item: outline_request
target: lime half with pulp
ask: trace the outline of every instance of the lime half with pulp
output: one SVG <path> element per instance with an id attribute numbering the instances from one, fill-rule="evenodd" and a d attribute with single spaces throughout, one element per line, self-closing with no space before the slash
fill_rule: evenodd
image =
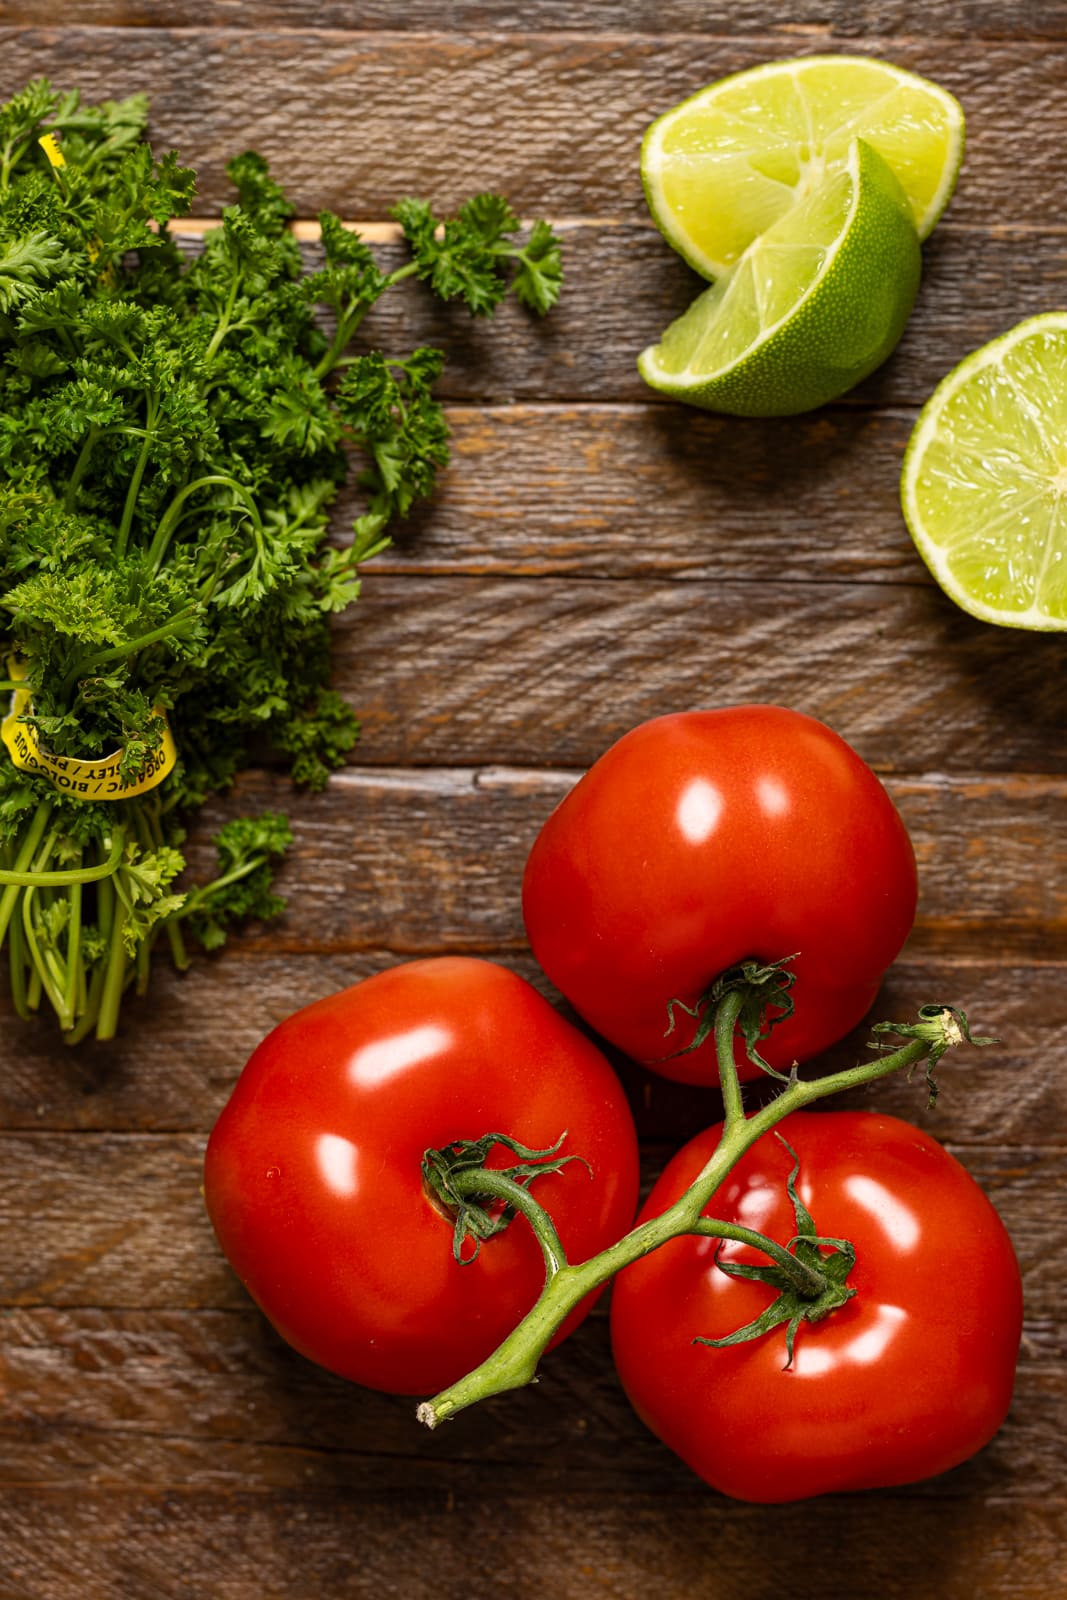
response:
<path id="1" fill-rule="evenodd" d="M 942 589 L 965 610 L 986 621 L 1012 627 L 1045 630 L 1067 630 L 1067 312 L 1049 312 L 1027 320 L 965 359 L 944 379 L 921 412 L 906 453 L 901 488 L 903 512 L 919 552 Z"/>
<path id="2" fill-rule="evenodd" d="M 921 251 L 906 198 L 884 160 L 864 141 L 856 140 L 845 164 L 826 176 L 796 205 L 751 243 L 732 272 L 704 292 L 637 361 L 642 377 L 658 392 L 708 409 L 752 416 L 783 415 L 810 410 L 845 392 L 882 362 L 898 341 L 914 302 L 921 272 Z"/>
<path id="3" fill-rule="evenodd" d="M 939 86 L 891 64 L 869 58 L 833 55 L 772 62 L 730 76 L 697 93 L 659 118 L 646 132 L 641 153 L 642 180 L 651 214 L 666 239 L 701 274 L 714 280 L 730 270 L 755 239 L 804 199 L 823 174 L 846 162 L 853 141 L 860 137 L 880 153 L 902 184 L 920 240 L 928 235 L 952 196 L 964 148 L 964 115 L 957 101 Z"/>

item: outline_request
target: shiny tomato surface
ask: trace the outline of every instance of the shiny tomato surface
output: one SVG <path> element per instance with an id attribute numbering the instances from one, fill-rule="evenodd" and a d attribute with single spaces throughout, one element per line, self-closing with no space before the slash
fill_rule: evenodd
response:
<path id="1" fill-rule="evenodd" d="M 779 1069 L 816 1054 L 863 1019 L 913 923 L 916 904 L 916 862 L 905 827 L 879 780 L 849 746 L 825 725 L 788 709 L 758 705 L 668 715 L 637 727 L 606 752 L 548 818 L 529 856 L 523 886 L 524 917 L 533 952 L 554 984 L 603 1036 L 663 1075 L 697 1083 L 718 1081 L 712 1039 L 690 1054 L 672 1055 L 694 1038 L 695 1022 L 676 1011 L 676 1031 L 665 1036 L 673 998 L 692 1006 L 718 973 L 750 957 L 773 962 L 796 954 L 795 1015 L 777 1026 L 761 1051 Z M 739 1050 L 738 1067 L 749 1078 L 758 1071 Z"/>
<path id="2" fill-rule="evenodd" d="M 619 1275 L 612 1294 L 612 1336 L 617 1369 L 634 1407 L 650 1428 L 706 1481 L 728 1495 L 755 1502 L 787 1501 L 833 1491 L 905 1484 L 942 1472 L 975 1454 L 998 1430 L 1010 1402 L 1021 1330 L 1022 1302 L 1019 1270 L 1008 1234 L 989 1200 L 961 1165 L 927 1134 L 893 1117 L 861 1112 L 794 1113 L 780 1127 L 801 1161 L 797 1190 L 821 1235 L 850 1240 L 857 1257 L 848 1281 L 856 1296 L 818 1323 L 801 1323 L 788 1371 L 784 1325 L 753 1341 L 718 1350 L 693 1343 L 694 1336 L 720 1338 L 753 1321 L 775 1297 L 768 1285 L 729 1277 L 715 1264 L 716 1240 L 687 1238 L 672 1241 Z M 786 1246 L 797 1230 L 786 1186 L 794 1159 L 772 1133 L 740 1160 L 705 1213 L 746 1225 Z M 642 1211 L 642 1219 L 661 1213 L 687 1188 L 716 1146 L 721 1129 L 714 1127 L 692 1141 L 669 1164 Z M 722 1249 L 725 1260 L 767 1265 L 767 1257 L 731 1242 Z"/>
<path id="3" fill-rule="evenodd" d="M 474 1263 L 459 1266 L 452 1256 L 452 1225 L 424 1192 L 420 1168 L 424 1150 L 499 1132 L 541 1150 L 567 1135 L 560 1154 L 581 1155 L 593 1172 L 578 1161 L 534 1181 L 530 1192 L 552 1213 L 565 1249 L 579 1261 L 615 1240 L 632 1222 L 637 1196 L 637 1154 L 632 1119 L 619 1083 L 603 1056 L 521 978 L 486 961 L 450 958 L 410 962 L 311 1005 L 276 1027 L 251 1056 L 209 1140 L 204 1195 L 220 1245 L 240 1278 L 280 1334 L 303 1355 L 359 1383 L 395 1393 L 432 1395 L 487 1357 L 535 1301 L 544 1279 L 541 1249 L 522 1218 L 483 1244 Z M 497 1145 L 488 1164 L 507 1167 L 516 1157 Z M 562 1338 L 589 1309 L 589 1301 L 563 1327 Z"/>

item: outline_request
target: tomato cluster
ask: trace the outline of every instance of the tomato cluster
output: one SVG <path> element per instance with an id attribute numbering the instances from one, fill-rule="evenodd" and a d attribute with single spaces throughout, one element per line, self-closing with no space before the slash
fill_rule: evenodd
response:
<path id="1" fill-rule="evenodd" d="M 568 1260 L 581 1263 L 623 1237 L 636 1209 L 638 1147 L 622 1088 L 600 1051 L 522 980 L 490 962 L 445 958 L 404 964 L 306 1008 L 277 1027 L 252 1055 L 209 1141 L 204 1184 L 208 1210 L 224 1253 L 279 1333 L 304 1355 L 362 1384 L 402 1394 L 441 1390 L 486 1359 L 539 1299 L 544 1242 L 501 1201 L 485 1213 L 482 1240 L 460 1239 L 453 1207 L 424 1179 L 423 1156 L 487 1138 L 487 1168 L 514 1171 L 514 1145 L 556 1157 L 524 1182 L 552 1219 Z M 1005 1230 L 978 1186 L 944 1150 L 914 1128 L 872 1113 L 795 1114 L 783 1128 L 800 1161 L 797 1188 L 789 1195 L 789 1154 L 769 1135 L 750 1148 L 717 1191 L 708 1213 L 794 1246 L 798 1195 L 824 1234 L 855 1250 L 846 1303 L 800 1330 L 790 1362 L 780 1332 L 708 1349 L 758 1316 L 774 1292 L 746 1270 L 759 1257 L 749 1246 L 690 1235 L 672 1240 L 621 1271 L 613 1289 L 612 1328 L 617 1369 L 639 1415 L 711 1485 L 745 1499 L 772 1500 L 918 1479 L 964 1460 L 992 1436 L 1007 1410 L 1022 1319 L 1018 1268 Z M 793 958 L 792 1006 L 760 1045 L 772 1070 L 809 1058 L 863 1017 L 914 920 L 917 884 L 911 842 L 885 790 L 856 754 L 822 723 L 781 708 L 756 706 L 664 717 L 631 732 L 598 761 L 547 821 L 527 861 L 522 900 L 531 945 L 546 974 L 597 1031 L 653 1070 L 699 1083 L 717 1082 L 713 1047 L 698 1030 L 712 981 L 742 960 Z M 684 1192 L 719 1140 L 712 1128 L 674 1158 L 641 1215 L 657 1217 Z M 553 1344 L 570 1332 L 592 1304 L 586 1295 L 556 1331 Z M 738 1046 L 739 1075 L 760 1070 Z"/>

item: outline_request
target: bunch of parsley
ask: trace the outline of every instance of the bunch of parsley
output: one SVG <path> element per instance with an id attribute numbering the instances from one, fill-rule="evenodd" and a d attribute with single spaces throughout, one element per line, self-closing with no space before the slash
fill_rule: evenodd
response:
<path id="1" fill-rule="evenodd" d="M 510 292 L 541 314 L 554 304 L 562 280 L 557 239 L 543 222 L 517 243 L 518 220 L 500 197 L 480 194 L 442 225 L 424 202 L 405 199 L 394 212 L 412 251 L 409 263 L 386 276 L 364 242 L 330 213 L 321 214 L 323 266 L 307 273 L 288 225 L 293 209 L 258 155 L 243 154 L 227 168 L 238 196 L 195 260 L 185 259 L 166 230 L 192 203 L 195 176 L 172 153 L 156 161 L 145 139 L 145 97 L 89 107 L 37 80 L 0 109 L 0 560 L 3 662 L 27 682 L 32 699 L 22 718 L 51 755 L 94 760 L 120 751 L 123 780 L 134 784 L 158 752 L 169 723 L 179 761 L 159 787 L 119 801 L 78 801 L 0 752 L 0 945 L 7 942 L 14 1006 L 23 1017 L 49 1001 L 68 1040 L 112 1037 L 126 987 L 145 988 L 153 945 L 163 936 L 179 966 L 187 965 L 186 936 L 216 948 L 235 918 L 276 914 L 271 874 L 291 838 L 285 817 L 238 818 L 218 835 L 219 876 L 191 890 L 181 885 L 183 821 L 265 747 L 287 758 L 295 780 L 318 788 L 343 760 L 358 731 L 353 714 L 329 688 L 329 616 L 357 599 L 359 565 L 384 548 L 389 524 L 429 492 L 448 455 L 446 422 L 431 390 L 443 363 L 439 351 L 349 354 L 350 341 L 369 308 L 400 279 L 416 275 L 438 296 L 487 314 Z M 344 549 L 327 542 L 328 518 L 353 446 L 363 455 L 366 504 Z"/>

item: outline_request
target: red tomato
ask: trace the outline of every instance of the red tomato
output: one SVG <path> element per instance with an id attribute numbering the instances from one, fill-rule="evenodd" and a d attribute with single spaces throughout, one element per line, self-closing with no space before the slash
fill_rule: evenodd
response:
<path id="1" fill-rule="evenodd" d="M 693 1005 L 720 972 L 750 957 L 772 962 L 796 954 L 795 1015 L 777 1026 L 761 1051 L 779 1069 L 817 1053 L 859 1023 L 874 1000 L 882 973 L 897 955 L 913 923 L 916 900 L 915 858 L 905 828 L 879 780 L 847 744 L 823 724 L 793 711 L 766 705 L 667 715 L 636 728 L 606 752 L 549 817 L 529 856 L 523 887 L 524 916 L 533 951 L 549 978 L 599 1032 L 641 1062 L 670 1077 L 704 1084 L 717 1082 L 713 1039 L 692 1053 L 663 1059 L 692 1040 L 696 1023 L 676 1011 L 677 1029 L 665 1038 L 671 999 Z M 759 1071 L 739 1052 L 742 1077 Z"/>
<path id="2" fill-rule="evenodd" d="M 401 965 L 301 1010 L 270 1033 L 249 1060 L 211 1136 L 206 1155 L 205 1199 L 220 1245 L 240 1278 L 282 1337 L 307 1357 L 359 1383 L 395 1393 L 431 1394 L 459 1378 L 488 1355 L 531 1307 L 543 1285 L 543 1260 L 534 1235 L 521 1217 L 483 1244 L 473 1264 L 457 1265 L 452 1252 L 452 1225 L 423 1190 L 420 1167 L 424 1150 L 500 1132 L 539 1150 L 568 1134 L 560 1153 L 582 1155 L 593 1175 L 579 1161 L 535 1180 L 530 1191 L 552 1214 L 565 1249 L 579 1260 L 615 1241 L 631 1223 L 638 1193 L 636 1141 L 629 1109 L 615 1075 L 600 1053 L 521 978 L 486 961 L 446 957 Z M 489 1164 L 506 1167 L 516 1158 L 497 1145 Z M 565 1324 L 561 1338 L 582 1319 L 590 1300 Z"/>
<path id="3" fill-rule="evenodd" d="M 904 1122 L 877 1113 L 794 1113 L 780 1127 L 801 1160 L 797 1191 L 821 1235 L 848 1239 L 857 1253 L 848 1282 L 856 1296 L 820 1322 L 800 1324 L 789 1370 L 784 1326 L 749 1343 L 718 1349 L 692 1343 L 694 1336 L 720 1338 L 753 1321 L 775 1297 L 768 1285 L 729 1277 L 715 1264 L 716 1240 L 689 1238 L 672 1241 L 620 1274 L 613 1290 L 612 1333 L 617 1370 L 636 1410 L 650 1428 L 712 1486 L 741 1500 L 776 1503 L 840 1490 L 904 1484 L 937 1474 L 967 1459 L 993 1437 L 1009 1406 L 1021 1329 L 1022 1305 L 1019 1270 L 1009 1237 L 992 1205 L 960 1164 L 929 1136 Z M 786 1185 L 793 1158 L 771 1133 L 742 1158 L 706 1209 L 707 1214 L 754 1228 L 785 1245 L 796 1231 Z M 641 1218 L 659 1214 L 685 1190 L 718 1143 L 719 1127 L 693 1139 L 671 1162 L 649 1197 Z M 722 1258 L 765 1266 L 768 1259 L 746 1247 L 727 1244 Z"/>

